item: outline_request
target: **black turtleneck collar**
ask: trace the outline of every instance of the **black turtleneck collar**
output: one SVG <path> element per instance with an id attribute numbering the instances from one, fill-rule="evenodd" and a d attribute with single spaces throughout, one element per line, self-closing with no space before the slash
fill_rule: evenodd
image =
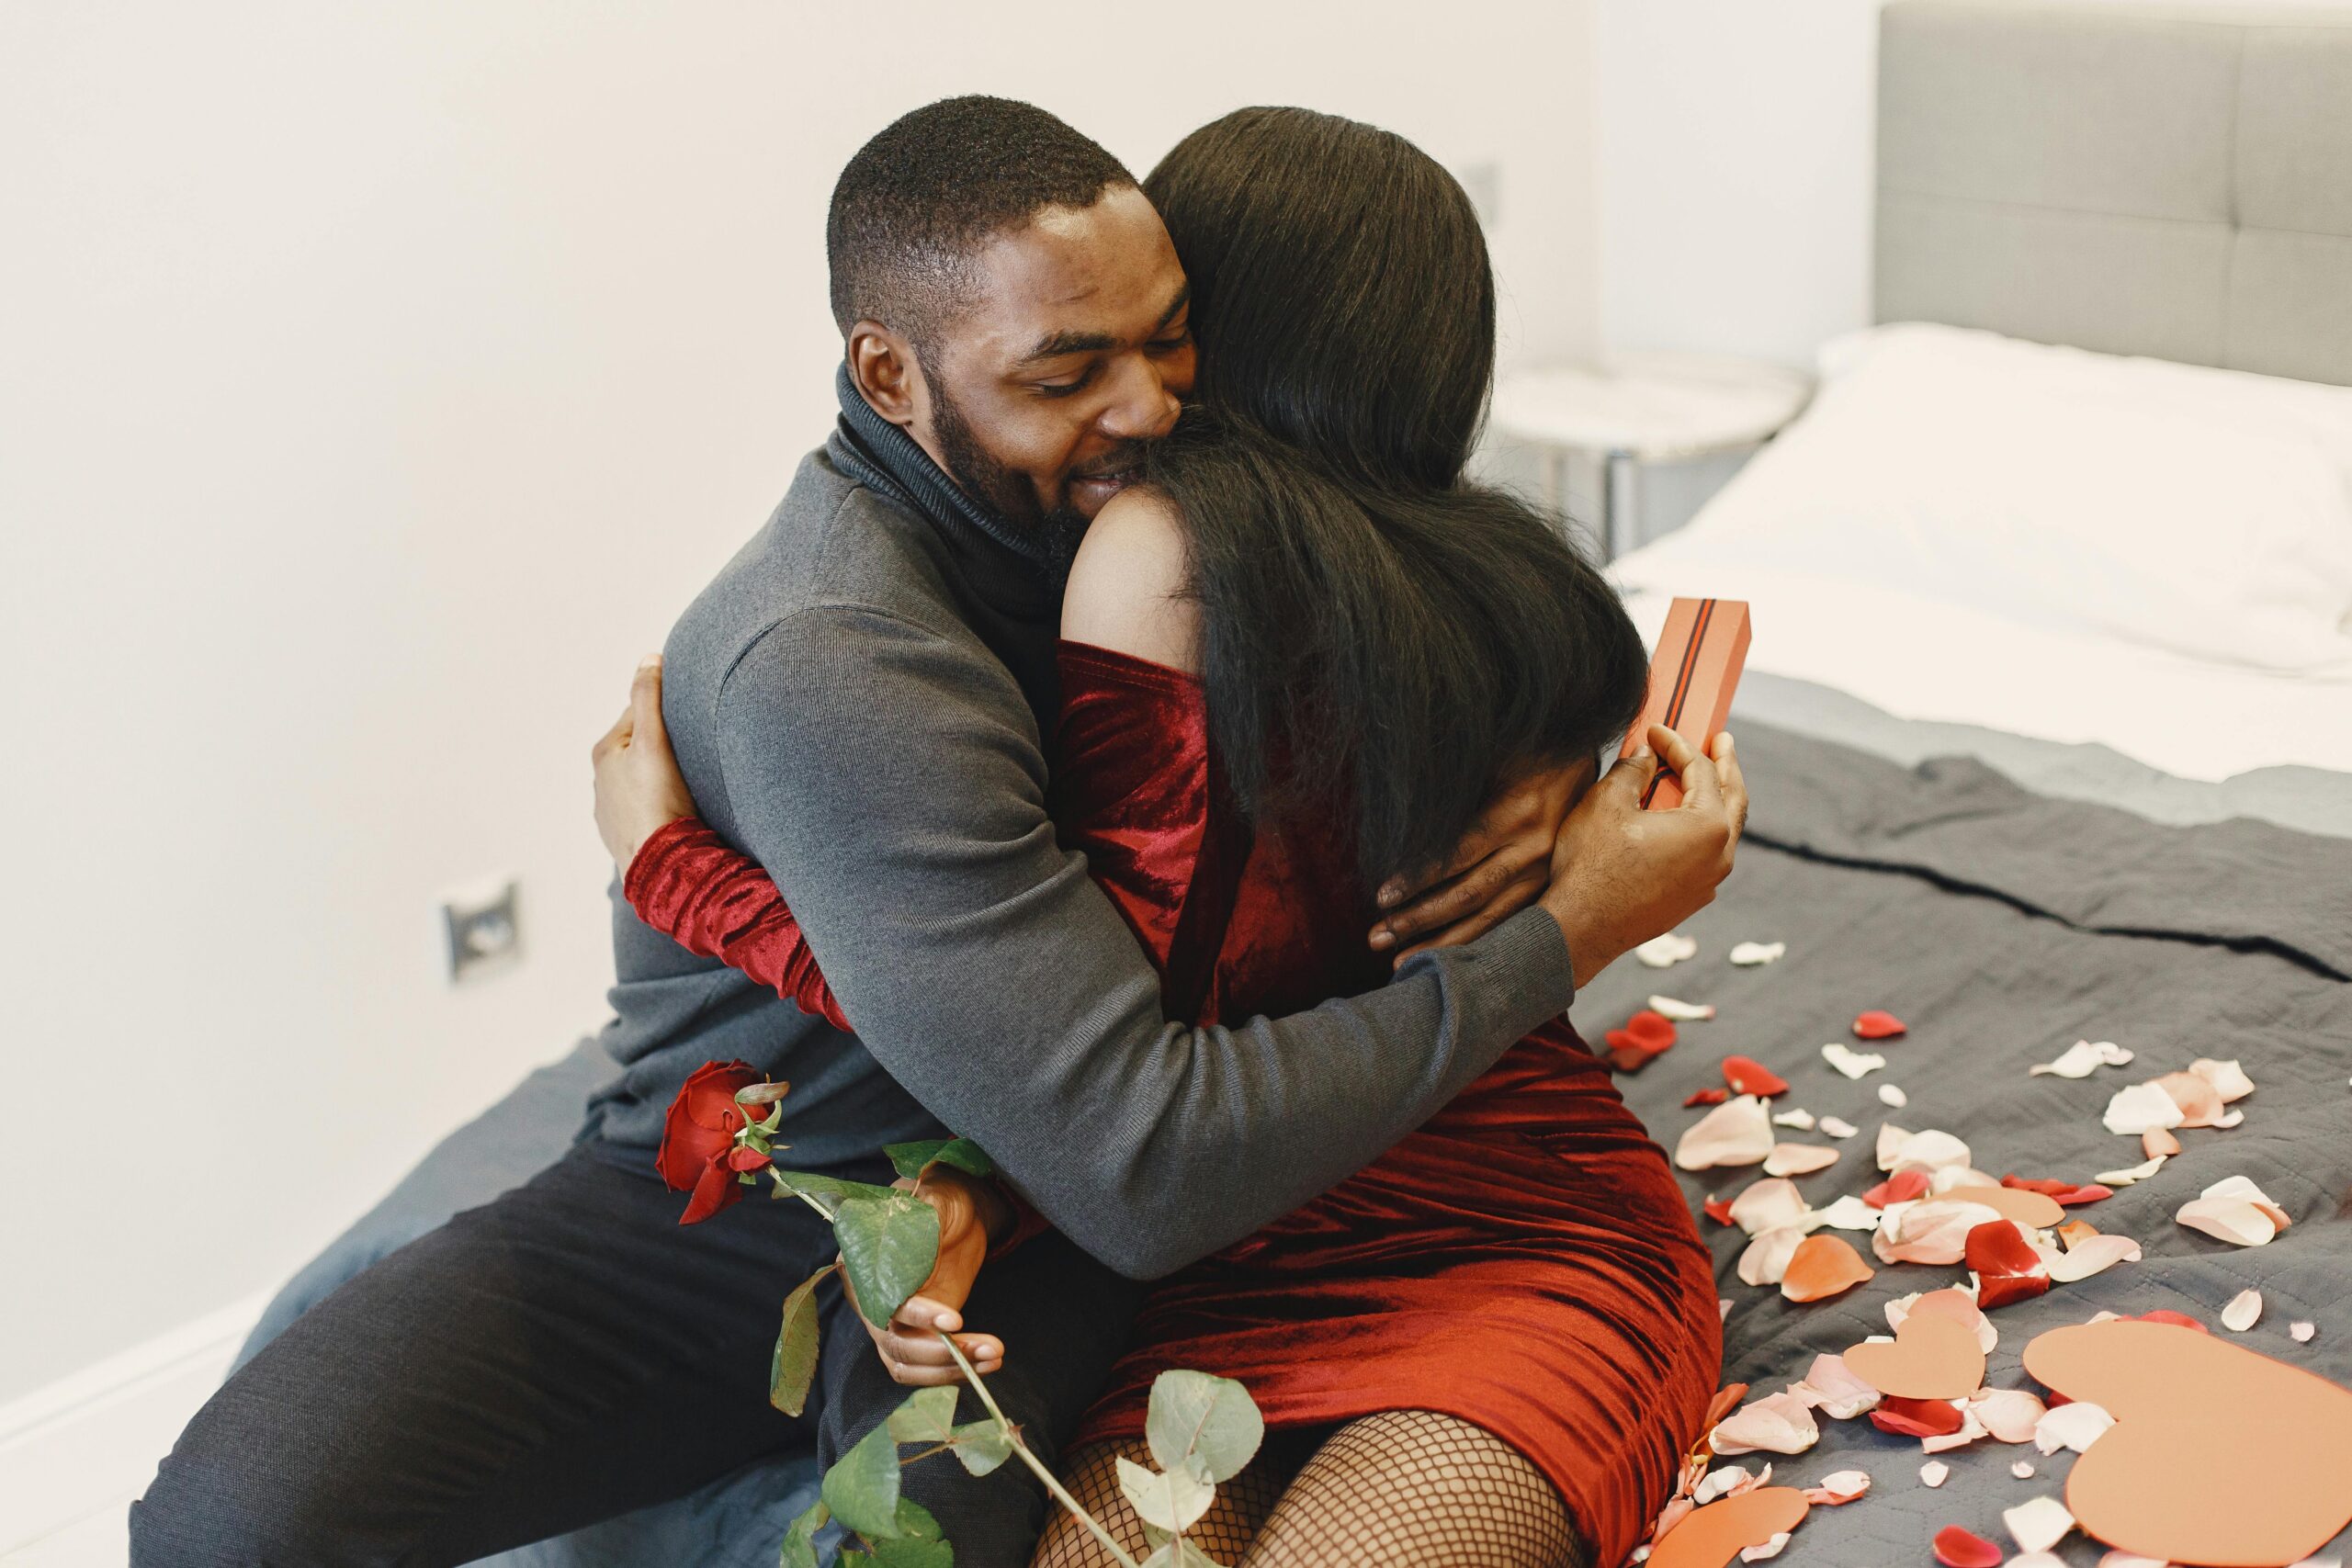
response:
<path id="1" fill-rule="evenodd" d="M 836 466 L 853 478 L 910 508 L 936 527 L 969 573 L 972 589 L 1002 606 L 1034 611 L 1057 605 L 1069 567 L 1041 535 L 1024 531 L 967 495 L 902 428 L 881 417 L 863 398 L 844 364 L 837 371 L 836 389 L 842 413 L 831 451 Z"/>

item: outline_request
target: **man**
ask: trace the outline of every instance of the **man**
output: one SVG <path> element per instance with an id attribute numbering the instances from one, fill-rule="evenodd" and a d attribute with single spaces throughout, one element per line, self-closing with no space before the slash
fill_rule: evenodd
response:
<path id="1" fill-rule="evenodd" d="M 686 1230 L 650 1168 L 662 1112 L 690 1069 L 735 1057 L 792 1084 L 780 1134 L 794 1166 L 874 1180 L 882 1145 L 952 1129 L 978 1140 L 1053 1225 L 983 1271 L 968 1313 L 1006 1342 L 997 1395 L 1048 1461 L 1122 1343 L 1131 1285 L 1211 1252 L 1335 1184 L 1438 1109 L 1600 967 L 1706 900 L 1726 863 L 1736 824 L 1585 807 L 1570 829 L 1574 882 L 1545 882 L 1557 812 L 1452 888 L 1390 921 L 1407 942 L 1439 922 L 1471 942 L 1408 957 L 1390 987 L 1290 1018 L 1201 1030 L 1163 1019 L 1157 976 L 1080 859 L 1058 849 L 1044 804 L 1059 585 L 1075 538 L 1172 422 L 1192 374 L 1183 276 L 1156 215 L 1115 160 L 1047 114 L 995 99 L 952 99 L 884 130 L 843 170 L 827 231 L 834 306 L 844 337 L 841 428 L 801 468 L 781 508 L 680 620 L 667 649 L 666 728 L 702 817 L 783 886 L 857 1035 L 835 1030 L 651 931 L 616 903 L 616 1017 L 605 1040 L 624 1068 L 571 1155 L 529 1183 L 384 1259 L 304 1316 L 232 1379 L 192 1425 L 132 1518 L 135 1563 L 458 1562 L 693 1489 L 760 1455 L 813 1440 L 827 1463 L 900 1397 L 829 1282 L 821 1367 L 805 1423 L 769 1410 L 758 1380 L 783 1294 L 832 1255 L 827 1229 L 800 1204 L 752 1203 Z M 1025 1562 L 1042 1502 L 1025 1477 L 929 1464 L 907 1472 L 908 1493 L 936 1514 L 965 1566 Z M 1502 919 L 1491 882 L 1517 880 L 1543 899 Z"/>

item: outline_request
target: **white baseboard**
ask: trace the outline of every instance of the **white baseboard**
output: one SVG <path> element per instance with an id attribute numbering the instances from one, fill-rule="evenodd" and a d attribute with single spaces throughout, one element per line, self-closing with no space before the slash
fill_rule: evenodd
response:
<path id="1" fill-rule="evenodd" d="M 187 1422 L 219 1385 L 236 1349 L 269 1299 L 266 1292 L 238 1302 L 0 1406 L 0 1555 L 141 1492 Z"/>

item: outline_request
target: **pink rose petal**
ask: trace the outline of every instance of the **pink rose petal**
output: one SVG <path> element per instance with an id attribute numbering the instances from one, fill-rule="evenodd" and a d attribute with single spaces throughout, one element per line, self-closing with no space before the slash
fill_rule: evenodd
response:
<path id="1" fill-rule="evenodd" d="M 1752 1096 L 1740 1096 L 1711 1111 L 1679 1137 L 1674 1163 L 1685 1171 L 1758 1164 L 1770 1154 L 1775 1140 L 1764 1101 Z"/>
<path id="2" fill-rule="evenodd" d="M 1743 1406 L 1716 1425 L 1709 1434 L 1709 1445 L 1718 1456 L 1760 1451 L 1791 1454 L 1804 1452 L 1818 1441 L 1819 1429 L 1810 1408 L 1786 1393 L 1768 1395 Z"/>
<path id="3" fill-rule="evenodd" d="M 2047 1408 L 2039 1397 L 2024 1390 L 1987 1388 L 1971 1397 L 1971 1408 L 1987 1433 L 1997 1441 L 2014 1444 L 2030 1441 Z"/>
<path id="4" fill-rule="evenodd" d="M 1767 1231 L 1802 1224 L 1810 1208 L 1793 1182 L 1775 1175 L 1754 1182 L 1731 1202 L 1727 1211 L 1729 1220 L 1752 1236 Z"/>
<path id="5" fill-rule="evenodd" d="M 1775 1144 L 1762 1166 L 1768 1175 L 1782 1177 L 1805 1175 L 1817 1172 L 1836 1163 L 1839 1156 L 1838 1151 L 1829 1147 L 1785 1142 Z"/>
<path id="6" fill-rule="evenodd" d="M 2141 1261 L 2143 1250 L 2137 1240 L 2118 1235 L 2103 1233 L 2087 1236 L 2074 1244 L 2050 1266 L 2050 1277 L 2058 1283 L 2073 1283 L 2098 1273 L 2119 1262 Z"/>

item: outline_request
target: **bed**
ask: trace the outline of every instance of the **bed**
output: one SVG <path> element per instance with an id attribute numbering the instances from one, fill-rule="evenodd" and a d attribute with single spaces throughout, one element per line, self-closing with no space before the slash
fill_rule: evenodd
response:
<path id="1" fill-rule="evenodd" d="M 2025 1337 L 2098 1311 L 2179 1310 L 2207 1322 L 2245 1288 L 2267 1303 L 2246 1343 L 2352 1384 L 2352 13 L 1901 0 L 1883 14 L 1876 329 L 1831 347 L 1822 399 L 1687 528 L 1617 564 L 1635 613 L 1652 630 L 1676 591 L 1748 598 L 1758 630 L 1735 720 L 1757 801 L 1748 843 L 1722 899 L 1686 926 L 1698 955 L 1665 971 L 1623 962 L 1586 988 L 1575 1018 L 1596 1039 L 1659 992 L 1720 1008 L 1624 1086 L 1668 1148 L 1701 1112 L 1682 1105 L 1738 1052 L 1786 1077 L 1789 1105 L 1856 1124 L 1835 1166 L 1801 1182 L 1816 1206 L 1876 1181 L 1871 1145 L 1882 1121 L 1956 1134 L 1987 1173 L 2080 1179 L 2139 1158 L 2098 1117 L 2114 1089 L 2204 1056 L 2240 1059 L 2256 1085 L 2239 1129 L 2188 1132 L 2172 1166 L 2089 1210 L 2099 1228 L 2139 1237 L 2146 1258 L 2001 1312 L 1987 1382 L 2017 1387 Z M 1934 1530 L 1956 1523 L 2006 1545 L 2001 1510 L 2062 1484 L 2067 1461 L 1985 1440 L 1944 1455 L 1951 1479 L 1924 1486 L 1919 1443 L 1843 1420 L 1779 1473 L 1804 1484 L 1846 1468 L 1872 1475 L 1871 1495 L 1809 1518 L 1784 1560 L 1849 1566 L 1925 1561 Z M 586 1043 L 458 1134 L 272 1303 L 256 1345 L 367 1262 L 554 1158 L 606 1066 Z M 652 1562 L 763 1564 L 815 1484 L 811 1462 L 789 1457 L 748 1468 L 696 1496 L 499 1558 L 509 1568 L 599 1568 Z M 1705 1221 L 1727 1302 L 1727 1377 L 1773 1390 L 1885 1324 L 1885 1302 L 1961 1272 L 1905 1264 L 1835 1300 L 1801 1307 L 1736 1279 L 1744 1234 Z M 2173 1224 L 2179 1202 L 2229 1174 L 2251 1175 L 2298 1223 L 2266 1247 L 2235 1249 Z M 1911 1025 L 1868 1079 L 1834 1073 L 1818 1051 L 1870 1008 Z M 2028 1076 L 2078 1038 L 2125 1042 L 2139 1061 L 2078 1080 Z M 1693 1205 L 1745 1188 L 1750 1169 L 1687 1177 Z M 1776 964 L 1731 966 L 1733 942 L 1786 942 Z M 2106 419 L 2092 440 L 2046 441 L 2089 408 Z M 2154 485 L 2129 461 L 2134 450 L 2176 465 Z M 2005 389 L 2030 386 L 2044 403 L 2027 418 Z M 2088 1563 L 2098 1552 L 2077 1534 L 2058 1555 Z"/>

